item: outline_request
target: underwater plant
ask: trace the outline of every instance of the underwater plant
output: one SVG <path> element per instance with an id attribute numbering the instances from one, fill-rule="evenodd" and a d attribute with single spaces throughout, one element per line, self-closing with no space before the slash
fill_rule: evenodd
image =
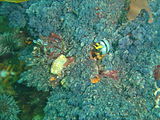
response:
<path id="1" fill-rule="evenodd" d="M 9 33 L 5 32 L 5 33 L 0 34 L 0 56 L 7 55 L 8 54 L 12 54 L 17 50 L 20 48 L 22 42 L 21 41 L 19 38 L 17 38 L 15 33 Z"/>
<path id="2" fill-rule="evenodd" d="M 20 111 L 16 103 L 16 102 L 13 97 L 6 94 L 1 94 L 0 97 L 0 120 L 19 120 L 19 117 L 18 119 L 17 115 Z"/>

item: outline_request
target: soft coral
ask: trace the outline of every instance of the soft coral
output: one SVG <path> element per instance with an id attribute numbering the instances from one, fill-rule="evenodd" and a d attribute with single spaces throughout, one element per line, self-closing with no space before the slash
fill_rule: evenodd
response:
<path id="1" fill-rule="evenodd" d="M 149 21 L 147 22 L 152 23 L 153 21 L 153 19 L 151 11 L 148 4 L 147 0 L 130 0 L 130 8 L 127 16 L 128 20 L 134 20 L 138 15 L 142 9 L 144 9 L 148 12 L 149 16 Z"/>

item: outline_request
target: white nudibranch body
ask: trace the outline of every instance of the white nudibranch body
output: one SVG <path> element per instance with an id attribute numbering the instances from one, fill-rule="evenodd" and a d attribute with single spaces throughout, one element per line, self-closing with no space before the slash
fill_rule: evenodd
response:
<path id="1" fill-rule="evenodd" d="M 100 45 L 102 45 L 102 47 L 100 51 L 101 51 L 102 55 L 104 55 L 108 53 L 109 53 L 110 49 L 110 45 L 108 41 L 105 39 L 104 39 L 100 41 Z"/>

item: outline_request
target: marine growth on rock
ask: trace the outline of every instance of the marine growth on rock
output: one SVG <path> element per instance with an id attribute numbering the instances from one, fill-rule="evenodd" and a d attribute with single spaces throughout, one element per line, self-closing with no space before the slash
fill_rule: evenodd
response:
<path id="1" fill-rule="evenodd" d="M 0 97 L 0 120 L 19 120 L 18 116 L 17 116 L 20 111 L 18 106 L 17 106 L 16 102 L 12 96 L 4 94 L 1 94 Z"/>
<path id="2" fill-rule="evenodd" d="M 149 5 L 147 0 L 130 0 L 129 12 L 128 13 L 127 18 L 130 20 L 134 20 L 138 15 L 142 9 L 144 9 L 148 12 L 149 16 L 149 18 L 148 22 L 151 23 L 153 22 L 153 17 L 152 12 Z"/>

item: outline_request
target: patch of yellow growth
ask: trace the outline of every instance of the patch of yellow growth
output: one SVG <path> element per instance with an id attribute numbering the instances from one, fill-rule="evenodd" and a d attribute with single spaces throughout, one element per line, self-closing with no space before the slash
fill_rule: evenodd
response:
<path id="1" fill-rule="evenodd" d="M 130 8 L 127 16 L 128 20 L 134 20 L 138 15 L 142 9 L 144 9 L 148 12 L 149 16 L 149 21 L 147 22 L 152 23 L 153 22 L 153 18 L 152 13 L 149 7 L 148 2 L 147 0 L 130 0 Z"/>
<path id="2" fill-rule="evenodd" d="M 97 50 L 101 48 L 103 48 L 103 46 L 98 43 L 94 44 L 96 45 L 93 45 L 96 50 L 97 48 Z"/>
<path id="3" fill-rule="evenodd" d="M 24 2 L 29 0 L 0 0 L 1 1 L 11 2 L 15 3 L 19 3 Z"/>
<path id="4" fill-rule="evenodd" d="M 94 78 L 90 78 L 91 83 L 96 83 L 100 82 L 100 76 L 96 75 Z"/>
<path id="5" fill-rule="evenodd" d="M 63 55 L 61 55 L 54 61 L 53 62 L 51 66 L 51 73 L 56 75 L 60 76 L 62 71 L 65 66 L 63 65 L 67 62 L 67 58 Z"/>

